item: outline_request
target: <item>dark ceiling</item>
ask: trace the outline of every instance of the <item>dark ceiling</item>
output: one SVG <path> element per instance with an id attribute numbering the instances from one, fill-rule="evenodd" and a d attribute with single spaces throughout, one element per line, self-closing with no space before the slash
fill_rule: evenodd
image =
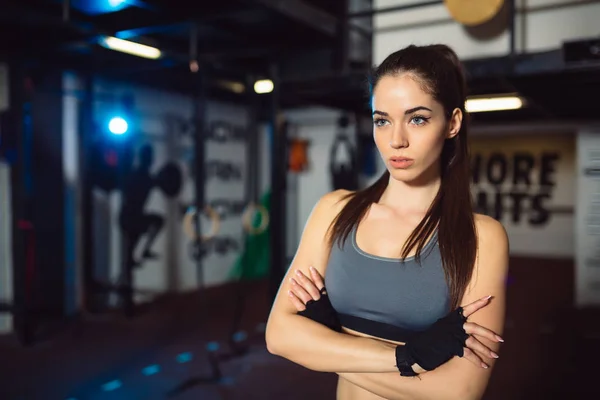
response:
<path id="1" fill-rule="evenodd" d="M 6 60 L 17 58 L 46 66 L 53 65 L 66 65 L 98 73 L 109 74 L 127 79 L 133 78 L 159 80 L 175 88 L 189 86 L 189 80 L 194 79 L 189 70 L 189 61 L 194 59 L 216 79 L 221 78 L 243 81 L 249 75 L 268 76 L 272 63 L 276 63 L 284 69 L 295 64 L 294 60 L 325 59 L 318 67 L 319 71 L 311 71 L 303 65 L 305 75 L 332 69 L 339 46 L 341 34 L 337 15 L 341 14 L 344 1 L 320 0 L 232 0 L 212 1 L 150 0 L 135 1 L 105 0 L 32 0 L 28 1 L 8 0 L 3 3 L 0 15 L 0 34 L 13 40 L 0 42 L 0 52 Z M 159 61 L 146 60 L 108 50 L 96 44 L 98 39 L 106 35 L 127 39 L 159 48 L 165 56 Z M 294 75 L 293 71 L 284 71 L 280 74 Z"/>
<path id="2" fill-rule="evenodd" d="M 307 105 L 324 105 L 356 111 L 367 111 L 366 85 L 365 78 L 370 66 L 370 53 L 362 59 L 349 61 L 344 55 L 345 28 L 357 30 L 368 44 L 371 39 L 369 29 L 353 27 L 354 23 L 347 24 L 344 9 L 347 0 L 223 0 L 219 1 L 147 0 L 30 0 L 25 3 L 17 0 L 4 0 L 0 14 L 0 34 L 11 39 L 0 42 L 0 56 L 6 60 L 18 60 L 30 68 L 68 67 L 95 74 L 190 93 L 198 76 L 190 71 L 190 59 L 197 59 L 203 73 L 212 85 L 210 94 L 227 100 L 245 102 L 246 98 L 227 89 L 223 82 L 244 82 L 251 78 L 271 76 L 272 67 L 276 64 L 279 78 L 279 98 L 283 107 Z M 600 109 L 597 99 L 600 92 L 600 65 L 599 60 L 567 64 L 564 50 L 559 49 L 545 53 L 520 55 L 466 61 L 471 94 L 485 94 L 517 92 L 528 98 L 528 108 L 515 112 L 473 114 L 475 123 L 500 123 L 523 121 L 597 120 Z M 147 60 L 108 50 L 96 44 L 98 39 L 105 35 L 121 37 L 160 48 L 165 56 L 159 60 Z"/>

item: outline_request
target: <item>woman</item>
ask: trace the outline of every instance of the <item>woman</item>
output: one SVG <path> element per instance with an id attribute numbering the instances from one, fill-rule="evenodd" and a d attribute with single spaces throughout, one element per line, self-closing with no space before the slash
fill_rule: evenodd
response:
<path id="1" fill-rule="evenodd" d="M 339 375 L 337 398 L 342 400 L 395 399 L 479 399 L 483 396 L 498 350 L 505 312 L 505 282 L 508 266 L 508 238 L 502 225 L 489 217 L 474 214 L 471 200 L 465 105 L 465 81 L 457 55 L 445 45 L 410 46 L 392 54 L 374 71 L 370 84 L 371 103 L 374 121 L 374 140 L 388 171 L 372 186 L 356 192 L 336 191 L 325 195 L 319 200 L 307 222 L 295 257 L 276 298 L 267 324 L 266 339 L 269 351 L 315 371 L 334 372 Z M 299 315 L 309 304 L 317 311 L 309 315 Z M 318 292 L 324 284 L 327 288 L 328 297 Z"/>

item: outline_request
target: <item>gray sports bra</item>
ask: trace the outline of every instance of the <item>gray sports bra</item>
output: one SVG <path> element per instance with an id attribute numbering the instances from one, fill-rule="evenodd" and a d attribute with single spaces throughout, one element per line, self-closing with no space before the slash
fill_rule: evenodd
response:
<path id="1" fill-rule="evenodd" d="M 329 297 L 344 327 L 361 333 L 385 339 L 404 342 L 414 333 L 425 329 L 438 319 L 448 313 L 450 304 L 449 291 L 444 275 L 436 232 L 423 249 L 421 255 L 420 264 L 412 257 L 406 258 L 403 263 L 401 259 L 379 257 L 364 252 L 356 244 L 356 227 L 348 237 L 343 247 L 333 244 L 325 276 L 325 283 Z"/>

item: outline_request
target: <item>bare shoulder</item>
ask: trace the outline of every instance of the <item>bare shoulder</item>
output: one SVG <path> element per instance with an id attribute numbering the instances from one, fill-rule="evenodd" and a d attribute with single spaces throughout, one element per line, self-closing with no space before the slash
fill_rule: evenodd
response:
<path id="1" fill-rule="evenodd" d="M 329 192 L 322 196 L 317 203 L 314 208 L 314 212 L 322 216 L 328 215 L 332 218 L 340 212 L 354 194 L 356 192 L 341 189 Z"/>
<path id="2" fill-rule="evenodd" d="M 492 217 L 480 214 L 475 214 L 475 224 L 478 243 L 476 267 L 478 274 L 501 276 L 507 274 L 509 254 L 509 239 L 505 227 L 498 221 Z"/>
<path id="3" fill-rule="evenodd" d="M 489 216 L 481 214 L 475 214 L 475 227 L 480 249 L 484 249 L 489 250 L 488 247 L 491 246 L 502 249 L 508 248 L 509 242 L 507 233 L 505 227 L 497 220 Z"/>
<path id="4" fill-rule="evenodd" d="M 472 278 L 464 300 L 469 303 L 486 295 L 491 294 L 501 299 L 504 298 L 505 281 L 508 273 L 509 263 L 509 240 L 505 228 L 500 222 L 493 218 L 485 215 L 475 214 L 475 223 L 477 239 L 477 254 Z"/>

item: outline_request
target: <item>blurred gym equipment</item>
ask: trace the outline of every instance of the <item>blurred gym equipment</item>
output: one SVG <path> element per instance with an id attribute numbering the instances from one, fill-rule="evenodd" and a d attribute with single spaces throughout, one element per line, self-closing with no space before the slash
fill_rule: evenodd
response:
<path id="1" fill-rule="evenodd" d="M 235 307 L 228 336 L 224 342 L 229 351 L 222 350 L 220 343 L 215 341 L 209 343 L 206 348 L 211 372 L 208 376 L 194 376 L 182 382 L 167 393 L 169 397 L 176 396 L 198 385 L 207 384 L 218 384 L 230 381 L 234 378 L 223 376 L 220 363 L 248 353 L 247 341 L 249 337 L 248 333 L 241 329 L 246 293 L 244 281 L 249 263 L 247 243 L 247 237 L 264 233 L 269 226 L 269 211 L 259 203 L 259 174 L 258 165 L 260 158 L 258 141 L 257 107 L 255 93 L 250 93 L 248 97 L 250 108 L 248 128 L 244 130 L 246 147 L 246 170 L 245 195 L 247 204 L 242 213 L 242 224 L 244 233 L 241 265 L 242 266 L 237 283 Z M 201 276 L 203 258 L 212 250 L 219 254 L 223 254 L 229 249 L 237 249 L 237 243 L 230 237 L 217 237 L 220 216 L 204 199 L 204 178 L 209 177 L 205 174 L 195 174 L 196 190 L 196 207 L 191 209 L 185 214 L 183 226 L 186 234 L 191 240 L 191 252 L 198 265 L 198 272 Z M 204 139 L 215 139 L 215 131 L 219 141 L 224 142 L 232 139 L 233 131 L 222 124 L 211 126 L 210 135 L 204 136 L 196 133 L 195 138 L 196 153 L 195 164 L 198 172 L 204 160 Z M 211 222 L 211 228 L 208 234 L 203 235 L 198 209 L 204 209 Z M 219 162 L 206 163 L 207 172 Z M 220 200 L 216 204 L 231 206 L 233 203 Z M 259 225 L 255 226 L 254 219 L 260 217 Z M 198 121 L 204 121 L 203 116 L 199 116 Z"/>
<path id="2" fill-rule="evenodd" d="M 308 152 L 309 141 L 305 139 L 294 138 L 290 140 L 289 159 L 289 170 L 293 172 L 301 172 L 308 168 L 309 165 L 307 152 Z"/>
<path id="3" fill-rule="evenodd" d="M 343 116 L 338 120 L 337 132 L 330 151 L 330 171 L 332 182 L 332 186 L 333 190 L 343 189 L 350 190 L 357 190 L 359 185 L 359 178 L 358 160 L 355 148 L 348 135 L 349 117 Z M 341 162 L 339 159 L 339 152 L 346 150 L 346 157 Z"/>
<path id="4" fill-rule="evenodd" d="M 186 213 L 183 220 L 183 229 L 188 238 L 192 241 L 198 240 L 198 231 L 195 226 L 195 222 L 199 217 L 195 207 L 190 207 Z M 211 226 L 209 233 L 205 235 L 201 235 L 200 240 L 202 242 L 207 242 L 214 238 L 218 233 L 220 229 L 220 217 L 214 209 L 207 205 L 204 209 L 206 214 L 211 222 Z"/>

